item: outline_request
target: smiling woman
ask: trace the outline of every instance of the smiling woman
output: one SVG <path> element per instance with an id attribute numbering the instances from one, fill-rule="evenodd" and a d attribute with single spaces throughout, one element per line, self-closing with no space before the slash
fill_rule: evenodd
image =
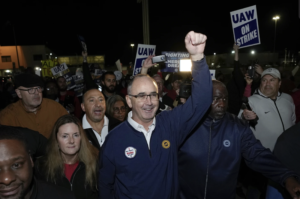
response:
<path id="1" fill-rule="evenodd" d="M 89 142 L 79 120 L 75 117 L 71 115 L 66 115 L 59 118 L 55 124 L 51 134 L 47 148 L 47 155 L 37 163 L 37 173 L 39 177 L 47 181 L 68 189 L 72 191 L 77 199 L 84 198 L 97 198 L 96 185 L 98 151 Z"/>

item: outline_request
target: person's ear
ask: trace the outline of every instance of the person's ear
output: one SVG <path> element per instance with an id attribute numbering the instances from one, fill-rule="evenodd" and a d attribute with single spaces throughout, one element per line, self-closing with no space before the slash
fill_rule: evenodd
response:
<path id="1" fill-rule="evenodd" d="M 132 108 L 132 104 L 131 99 L 129 95 L 126 95 L 126 101 L 129 107 Z"/>
<path id="2" fill-rule="evenodd" d="M 18 97 L 21 99 L 22 97 L 21 93 L 19 89 L 15 89 L 15 91 Z"/>
<path id="3" fill-rule="evenodd" d="M 281 85 L 281 80 L 279 78 L 279 88 Z"/>
<path id="4" fill-rule="evenodd" d="M 84 103 L 81 103 L 81 107 L 84 112 L 86 112 L 85 109 Z"/>

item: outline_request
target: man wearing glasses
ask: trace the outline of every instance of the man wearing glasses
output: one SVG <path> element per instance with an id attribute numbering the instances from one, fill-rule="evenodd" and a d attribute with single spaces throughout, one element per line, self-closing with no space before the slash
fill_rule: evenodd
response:
<path id="1" fill-rule="evenodd" d="M 12 126 L 16 126 L 28 128 L 37 131 L 43 135 L 47 138 L 49 138 L 53 126 L 57 119 L 63 115 L 68 114 L 66 110 L 58 103 L 54 101 L 49 99 L 43 98 L 42 93 L 44 89 L 44 82 L 39 76 L 32 74 L 23 73 L 15 77 L 15 90 L 20 100 L 8 106 L 0 112 L 0 124 L 5 125 Z"/>
<path id="2" fill-rule="evenodd" d="M 178 195 L 178 171 L 177 154 L 178 148 L 201 119 L 209 107 L 212 101 L 212 84 L 209 71 L 203 54 L 206 41 L 206 36 L 202 34 L 191 31 L 186 36 L 185 41 L 186 49 L 190 53 L 193 66 L 193 92 L 191 96 L 184 105 L 178 107 L 170 111 L 165 111 L 159 114 L 155 117 L 159 104 L 158 88 L 155 80 L 147 75 L 136 75 L 128 86 L 126 99 L 128 106 L 133 109 L 128 114 L 128 120 L 114 128 L 108 135 L 102 149 L 100 160 L 99 185 L 99 198 L 106 199 L 114 198 L 127 199 L 143 198 L 144 199 L 165 199 L 176 198 Z M 152 67 L 151 57 L 149 57 L 144 61 L 144 66 Z"/>

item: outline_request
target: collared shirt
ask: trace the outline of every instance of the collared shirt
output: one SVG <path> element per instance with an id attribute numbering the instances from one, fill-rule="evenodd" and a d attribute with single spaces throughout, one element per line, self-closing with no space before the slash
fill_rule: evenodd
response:
<path id="1" fill-rule="evenodd" d="M 138 123 L 132 119 L 132 112 L 131 110 L 128 114 L 128 116 L 127 120 L 132 127 L 136 130 L 143 133 L 146 139 L 149 149 L 150 149 L 150 141 L 152 133 L 155 128 L 156 120 L 154 116 L 153 121 L 153 122 L 149 127 L 148 131 L 143 127 L 144 126 Z"/>
<path id="2" fill-rule="evenodd" d="M 104 142 L 106 137 L 108 134 L 108 129 L 109 121 L 107 117 L 105 115 L 104 118 L 104 123 L 103 127 L 101 131 L 101 135 L 96 131 L 95 131 L 89 123 L 86 118 L 86 113 L 83 117 L 82 122 L 83 129 L 85 129 L 92 128 L 94 133 L 95 134 L 100 145 L 101 146 L 102 146 Z"/>

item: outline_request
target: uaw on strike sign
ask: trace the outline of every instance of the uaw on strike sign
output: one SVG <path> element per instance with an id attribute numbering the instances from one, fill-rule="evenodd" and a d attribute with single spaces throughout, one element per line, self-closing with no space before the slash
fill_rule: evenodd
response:
<path id="1" fill-rule="evenodd" d="M 145 59 L 149 56 L 155 54 L 155 50 L 156 46 L 154 45 L 152 45 L 138 44 L 138 46 L 137 50 L 135 63 L 133 72 L 133 76 L 140 73 L 141 69 Z"/>
<path id="2" fill-rule="evenodd" d="M 255 45 L 259 45 L 260 43 L 260 39 L 258 23 L 257 12 L 256 5 L 252 6 L 235 11 L 231 12 L 230 13 L 232 25 L 233 28 L 234 38 L 237 44 L 241 48 L 243 48 Z"/>

